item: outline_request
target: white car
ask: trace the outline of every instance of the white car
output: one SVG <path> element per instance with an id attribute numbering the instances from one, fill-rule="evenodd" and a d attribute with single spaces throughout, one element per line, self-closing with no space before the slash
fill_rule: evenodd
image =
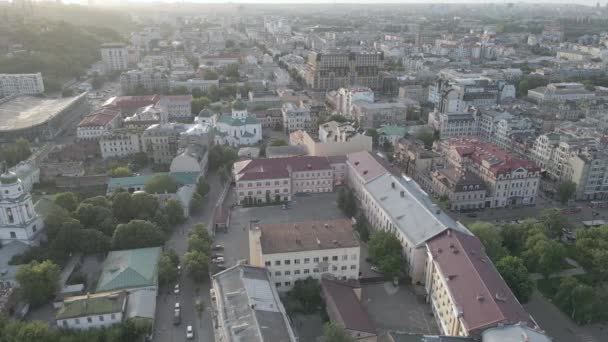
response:
<path id="1" fill-rule="evenodd" d="M 177 302 L 175 304 L 175 309 L 180 309 L 180 304 L 181 303 Z"/>
<path id="2" fill-rule="evenodd" d="M 193 329 L 191 325 L 189 325 L 187 326 L 186 337 L 188 339 L 193 339 L 194 337 L 194 333 Z"/>
<path id="3" fill-rule="evenodd" d="M 378 273 L 382 273 L 381 272 L 377 266 L 373 265 L 372 267 L 371 265 L 371 270 Z"/>
<path id="4" fill-rule="evenodd" d="M 179 294 L 180 292 L 180 288 L 179 284 L 175 284 L 174 289 L 174 294 Z"/>
<path id="5" fill-rule="evenodd" d="M 211 260 L 215 263 L 222 263 L 224 262 L 224 258 L 222 257 L 217 257 Z"/>

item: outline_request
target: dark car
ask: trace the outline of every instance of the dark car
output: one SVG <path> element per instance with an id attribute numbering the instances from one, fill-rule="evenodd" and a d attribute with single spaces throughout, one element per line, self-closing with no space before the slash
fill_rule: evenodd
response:
<path id="1" fill-rule="evenodd" d="M 180 325 L 181 323 L 181 311 L 180 309 L 176 309 L 174 310 L 173 325 Z"/>
<path id="2" fill-rule="evenodd" d="M 473 212 L 468 213 L 466 216 L 469 217 L 473 218 L 477 217 L 477 213 Z"/>

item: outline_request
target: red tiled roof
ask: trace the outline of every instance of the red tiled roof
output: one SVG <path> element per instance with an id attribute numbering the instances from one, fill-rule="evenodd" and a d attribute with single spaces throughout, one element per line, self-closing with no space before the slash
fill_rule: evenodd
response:
<path id="1" fill-rule="evenodd" d="M 363 178 L 366 183 L 388 172 L 386 168 L 382 164 L 374 155 L 367 151 L 363 151 L 352 153 L 347 155 L 347 161 L 359 176 Z"/>
<path id="2" fill-rule="evenodd" d="M 109 108 L 103 108 L 89 114 L 82 119 L 78 125 L 78 127 L 93 127 L 104 126 L 111 122 L 116 116 L 120 115 L 120 112 L 117 110 Z"/>
<path id="3" fill-rule="evenodd" d="M 328 157 L 305 156 L 298 156 L 294 157 L 290 157 L 265 159 L 253 159 L 237 173 L 240 175 L 236 177 L 239 180 L 259 180 L 264 179 L 287 178 L 289 177 L 289 168 L 293 171 L 304 171 L 309 170 L 313 171 L 318 170 L 331 170 L 331 166 L 327 158 Z"/>
<path id="4" fill-rule="evenodd" d="M 322 278 L 321 285 L 326 302 L 334 310 L 330 310 L 330 318 L 335 321 L 338 321 L 339 325 L 343 325 L 345 329 L 373 334 L 376 334 L 374 326 L 365 310 L 355 295 L 352 286 L 333 280 Z M 339 317 L 331 317 L 335 314 Z"/>
<path id="5" fill-rule="evenodd" d="M 476 334 L 487 328 L 503 324 L 527 323 L 531 328 L 536 326 L 529 315 L 518 301 L 485 252 L 483 245 L 477 237 L 459 232 L 451 229 L 447 230 L 427 241 L 427 247 L 444 278 L 451 296 L 462 313 L 461 318 L 470 334 Z"/>

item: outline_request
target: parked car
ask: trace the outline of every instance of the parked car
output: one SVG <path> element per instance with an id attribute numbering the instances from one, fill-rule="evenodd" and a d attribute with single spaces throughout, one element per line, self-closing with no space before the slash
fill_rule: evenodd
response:
<path id="1" fill-rule="evenodd" d="M 222 257 L 216 257 L 218 258 L 213 258 L 212 261 L 214 263 L 222 263 L 224 262 L 224 258 Z"/>
<path id="2" fill-rule="evenodd" d="M 180 276 L 181 274 L 182 269 L 181 265 L 178 265 L 177 267 L 177 271 Z"/>
<path id="3" fill-rule="evenodd" d="M 180 292 L 180 288 L 179 284 L 175 284 L 174 289 L 174 294 L 179 294 Z"/>
<path id="4" fill-rule="evenodd" d="M 218 245 L 213 246 L 212 250 L 216 251 L 223 250 L 224 250 L 224 246 L 220 244 L 216 244 Z"/>
<path id="5" fill-rule="evenodd" d="M 212 253 L 212 258 L 217 258 L 222 257 L 223 259 L 224 255 L 221 253 L 214 253 L 213 255 Z"/>
<path id="6" fill-rule="evenodd" d="M 378 273 L 382 273 L 376 265 L 372 265 L 371 268 L 371 270 Z"/>
<path id="7" fill-rule="evenodd" d="M 176 302 L 174 307 L 175 307 L 176 310 L 179 310 L 180 308 L 180 303 L 178 302 Z"/>
<path id="8" fill-rule="evenodd" d="M 189 325 L 187 326 L 186 337 L 188 339 L 193 339 L 194 337 L 194 333 L 193 329 L 191 325 Z"/>
<path id="9" fill-rule="evenodd" d="M 477 213 L 474 212 L 470 212 L 465 216 L 473 218 L 477 217 Z"/>
<path id="10" fill-rule="evenodd" d="M 181 323 L 181 310 L 179 309 L 175 309 L 174 312 L 173 321 L 173 325 L 180 325 Z"/>

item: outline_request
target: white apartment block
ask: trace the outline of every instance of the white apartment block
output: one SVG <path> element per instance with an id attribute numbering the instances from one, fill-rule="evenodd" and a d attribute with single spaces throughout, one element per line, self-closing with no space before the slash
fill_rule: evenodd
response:
<path id="1" fill-rule="evenodd" d="M 166 96 L 162 96 L 157 105 L 162 107 L 168 114 L 169 119 L 175 119 L 179 120 L 187 119 L 192 117 L 191 109 L 192 95 L 170 95 Z"/>
<path id="2" fill-rule="evenodd" d="M 310 277 L 320 280 L 323 274 L 330 274 L 340 279 L 358 279 L 359 275 L 360 253 L 360 245 L 354 234 L 351 221 L 347 219 L 298 222 L 255 225 L 250 231 L 249 237 L 250 251 L 250 265 L 268 268 L 271 278 L 278 290 L 285 291 L 291 289 L 295 282 Z"/>
<path id="3" fill-rule="evenodd" d="M 555 102 L 588 100 L 595 98 L 595 93 L 586 89 L 584 85 L 580 83 L 552 83 L 546 86 L 528 90 L 528 97 L 533 100 L 537 101 L 539 103 L 555 101 Z"/>
<path id="4" fill-rule="evenodd" d="M 32 74 L 0 74 L 0 97 L 12 95 L 34 95 L 43 93 L 45 89 L 41 73 L 36 73 Z"/>
<path id="5" fill-rule="evenodd" d="M 99 140 L 99 144 L 102 158 L 104 159 L 108 158 L 123 157 L 144 151 L 142 140 L 142 132 L 136 131 L 131 131 L 124 129 L 126 130 L 116 130 L 109 134 L 104 136 Z"/>
<path id="6" fill-rule="evenodd" d="M 379 102 L 375 103 L 361 102 L 357 102 L 353 105 L 352 112 L 353 118 L 359 123 L 359 127 L 364 129 L 373 128 L 379 128 L 383 125 L 390 125 L 405 126 L 407 120 L 408 112 L 418 106 L 418 102 L 407 99 L 403 99 L 399 102 Z"/>
<path id="7" fill-rule="evenodd" d="M 478 112 L 475 110 L 469 110 L 465 112 L 441 112 L 436 110 L 428 114 L 428 126 L 439 132 L 440 139 L 445 139 L 457 136 L 474 136 L 478 134 L 478 129 L 477 118 Z"/>
<path id="8" fill-rule="evenodd" d="M 288 102 L 283 104 L 282 108 L 283 124 L 283 128 L 289 133 L 299 130 L 310 131 L 312 128 L 312 120 L 311 116 L 310 109 L 304 106 L 299 107 L 294 105 L 293 103 Z"/>
<path id="9" fill-rule="evenodd" d="M 102 61 L 104 64 L 106 72 L 109 72 L 126 70 L 128 67 L 129 54 L 126 45 L 119 43 L 109 43 L 101 45 L 101 53 Z"/>

